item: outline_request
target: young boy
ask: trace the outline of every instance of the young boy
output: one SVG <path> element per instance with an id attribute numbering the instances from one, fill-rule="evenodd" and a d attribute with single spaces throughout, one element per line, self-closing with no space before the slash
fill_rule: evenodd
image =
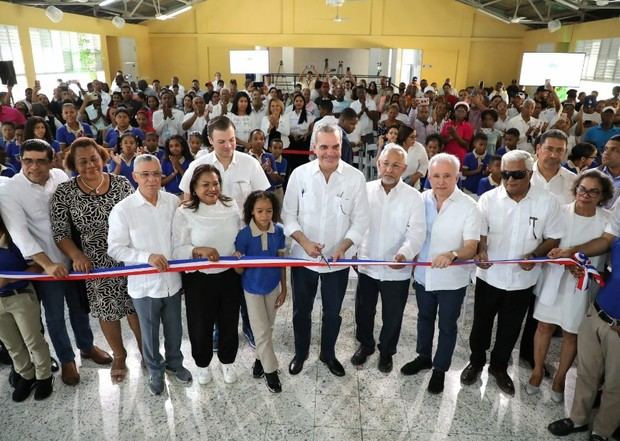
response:
<path id="1" fill-rule="evenodd" d="M 512 128 L 507 130 L 503 137 L 504 145 L 498 149 L 497 148 L 496 154 L 501 157 L 502 156 L 509 151 L 515 150 L 519 141 L 520 136 L 519 129 Z"/>
<path id="2" fill-rule="evenodd" d="M 288 164 L 286 159 L 282 156 L 283 144 L 281 140 L 277 139 L 273 139 L 270 147 L 271 153 L 275 160 L 275 170 L 277 173 L 277 178 L 275 174 L 272 179 L 272 188 L 274 193 L 278 199 L 280 205 L 282 204 L 284 192 L 284 188 L 286 184 L 287 170 Z"/>
<path id="3" fill-rule="evenodd" d="M 493 109 L 486 109 L 481 114 L 481 127 L 479 131 L 487 136 L 487 153 L 491 155 L 495 155 L 497 149 L 501 146 L 502 136 L 501 131 L 493 127 L 498 119 L 497 112 Z"/>
<path id="4" fill-rule="evenodd" d="M 477 133 L 472 140 L 473 151 L 467 153 L 464 159 L 462 169 L 462 173 L 465 178 L 463 184 L 463 188 L 474 195 L 477 194 L 478 185 L 481 179 L 482 178 L 488 175 L 487 166 L 491 156 L 486 153 L 487 149 L 487 136 L 482 133 Z"/>
<path id="5" fill-rule="evenodd" d="M 71 103 L 65 103 L 62 107 L 62 116 L 65 121 L 65 124 L 57 129 L 56 134 L 56 139 L 60 146 L 61 151 L 65 153 L 68 148 L 75 139 L 79 137 L 85 137 L 93 138 L 94 136 L 90 126 L 86 124 L 79 122 L 77 118 L 77 111 L 75 105 Z"/>
<path id="6" fill-rule="evenodd" d="M 144 148 L 145 152 L 153 155 L 157 157 L 161 161 L 164 154 L 165 153 L 163 149 L 159 149 L 159 137 L 156 132 L 146 132 L 145 135 Z"/>
<path id="7" fill-rule="evenodd" d="M 21 170 L 20 153 L 20 146 L 23 141 L 24 133 L 24 126 L 20 125 L 14 127 L 14 137 L 12 141 L 8 143 L 5 149 L 7 158 L 7 165 L 11 167 L 17 173 Z"/>
<path id="8" fill-rule="evenodd" d="M 486 192 L 493 189 L 501 184 L 501 156 L 492 156 L 488 164 L 488 169 L 489 175 L 486 177 L 484 177 L 480 180 L 477 191 L 477 195 L 480 196 Z"/>
<path id="9" fill-rule="evenodd" d="M 10 121 L 6 121 L 2 123 L 2 139 L 0 143 L 0 148 L 5 149 L 14 140 L 15 134 L 15 123 Z"/>

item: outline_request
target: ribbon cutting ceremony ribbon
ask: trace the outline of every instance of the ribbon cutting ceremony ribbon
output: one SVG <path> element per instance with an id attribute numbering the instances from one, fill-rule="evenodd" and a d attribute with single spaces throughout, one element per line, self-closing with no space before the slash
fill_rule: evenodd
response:
<path id="1" fill-rule="evenodd" d="M 204 259 L 170 260 L 167 272 L 188 272 L 206 269 L 231 268 L 259 268 L 282 267 L 339 267 L 388 265 L 421 266 L 431 267 L 432 262 L 412 261 L 401 262 L 391 261 L 343 259 L 335 261 L 310 260 L 291 258 L 267 258 L 246 256 L 239 259 L 231 256 L 226 256 L 215 262 Z M 18 272 L 0 270 L 0 278 L 40 281 L 75 280 L 82 280 L 140 275 L 157 274 L 161 272 L 148 264 L 139 264 L 103 269 L 96 269 L 89 273 L 71 273 L 65 278 L 54 278 L 46 274 L 40 274 L 22 271 Z M 528 259 L 511 259 L 476 262 L 472 260 L 455 261 L 450 265 L 457 266 L 472 265 L 476 263 L 507 264 L 534 263 L 551 263 L 565 265 L 580 265 L 584 270 L 584 274 L 578 282 L 587 287 L 589 274 L 603 287 L 603 282 L 600 275 L 587 259 L 583 260 L 575 254 L 575 258 L 548 258 L 544 257 Z"/>
<path id="2" fill-rule="evenodd" d="M 589 277 L 591 276 L 598 283 L 600 287 L 604 287 L 605 283 L 601 275 L 593 265 L 590 259 L 582 253 L 576 253 L 573 258 L 577 263 L 584 271 L 584 274 L 578 279 L 577 286 L 578 290 L 587 290 L 589 286 Z"/>

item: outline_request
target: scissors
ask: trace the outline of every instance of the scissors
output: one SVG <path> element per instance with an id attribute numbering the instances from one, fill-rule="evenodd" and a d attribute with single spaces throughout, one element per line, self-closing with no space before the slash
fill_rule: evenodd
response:
<path id="1" fill-rule="evenodd" d="M 321 252 L 319 256 L 322 261 L 324 261 L 330 271 L 332 269 L 330 264 L 328 260 L 326 258 L 322 252 Z"/>

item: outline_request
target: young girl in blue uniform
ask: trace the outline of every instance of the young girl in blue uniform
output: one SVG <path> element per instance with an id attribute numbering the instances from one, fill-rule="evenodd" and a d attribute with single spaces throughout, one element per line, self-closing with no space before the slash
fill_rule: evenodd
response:
<path id="1" fill-rule="evenodd" d="M 284 303 L 287 294 L 286 268 L 245 268 L 242 274 L 242 283 L 251 325 L 256 343 L 256 358 L 253 368 L 254 379 L 265 375 L 267 387 L 271 392 L 281 392 L 281 384 L 277 373 L 278 363 L 273 347 L 272 334 L 277 309 Z M 275 257 L 285 255 L 285 239 L 282 225 L 276 223 L 280 218 L 280 208 L 278 200 L 273 193 L 265 191 L 254 191 L 248 197 L 244 205 L 244 222 L 248 225 L 238 233 L 235 244 L 237 256 Z"/>
<path id="2" fill-rule="evenodd" d="M 113 153 L 112 158 L 108 164 L 108 171 L 113 174 L 125 176 L 127 178 L 134 188 L 137 188 L 137 184 L 133 178 L 134 163 L 138 147 L 142 147 L 141 139 L 132 133 L 125 133 L 120 137 L 117 149 L 117 151 Z"/>
<path id="3" fill-rule="evenodd" d="M 177 135 L 173 135 L 165 142 L 165 153 L 161 162 L 162 172 L 162 186 L 164 186 L 166 191 L 178 195 L 183 193 L 179 188 L 179 184 L 184 174 L 193 158 L 188 144 L 184 137 Z"/>

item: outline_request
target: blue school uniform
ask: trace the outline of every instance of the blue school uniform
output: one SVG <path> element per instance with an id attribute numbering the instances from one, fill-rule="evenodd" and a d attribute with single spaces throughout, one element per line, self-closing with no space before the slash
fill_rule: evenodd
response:
<path id="1" fill-rule="evenodd" d="M 490 177 L 489 176 L 481 179 L 478 185 L 477 194 L 479 196 L 497 187 L 497 185 L 493 185 L 490 181 Z"/>
<path id="2" fill-rule="evenodd" d="M 273 185 L 273 189 L 283 187 L 283 185 L 286 181 L 287 174 L 288 164 L 287 160 L 282 156 L 279 156 L 281 157 L 277 160 L 274 159 L 275 163 L 275 171 L 280 175 L 282 179 L 282 183 Z"/>
<path id="3" fill-rule="evenodd" d="M 482 172 L 476 174 L 465 177 L 463 184 L 463 187 L 472 193 L 477 193 L 478 189 L 478 185 L 480 181 L 484 176 Z M 479 162 L 478 158 L 475 156 L 474 152 L 466 153 L 463 163 L 463 169 L 474 170 L 478 169 Z M 492 155 L 487 154 L 486 153 L 482 160 L 485 168 L 487 167 Z"/>
<path id="4" fill-rule="evenodd" d="M 58 128 L 56 132 L 56 141 L 65 145 L 68 146 L 76 139 L 76 135 L 70 130 L 68 128 L 66 124 Z M 90 138 L 94 138 L 94 136 L 91 128 L 88 124 L 84 123 L 80 123 L 82 135 Z"/>
<path id="5" fill-rule="evenodd" d="M 6 247 L 0 245 L 0 268 L 1 268 L 7 271 L 23 271 L 27 268 L 27 264 L 18 248 L 13 243 L 9 243 Z M 14 294 L 14 291 L 23 289 L 27 287 L 30 281 L 25 280 L 19 280 L 19 279 L 9 283 L 0 289 L 0 297 L 3 297 Z"/>
<path id="6" fill-rule="evenodd" d="M 133 178 L 132 173 L 133 173 L 135 160 L 136 157 L 134 156 L 128 165 L 125 160 L 121 160 L 121 167 L 119 175 L 125 176 L 136 190 L 138 185 Z M 112 174 L 116 167 L 115 162 L 111 159 L 108 163 L 108 172 Z"/>
<path id="7" fill-rule="evenodd" d="M 182 178 L 181 174 L 177 174 L 174 178 L 165 185 L 165 190 L 170 193 L 177 194 L 184 193 L 179 189 L 179 184 Z M 163 176 L 168 176 L 174 173 L 174 167 L 170 159 L 166 157 L 161 162 L 162 172 Z M 189 165 L 191 161 L 189 161 L 183 157 L 184 161 L 180 164 L 184 171 L 187 171 Z"/>
<path id="8" fill-rule="evenodd" d="M 107 148 L 116 149 L 118 142 L 119 138 L 126 133 L 130 133 L 144 141 L 145 137 L 144 132 L 140 129 L 135 127 L 131 127 L 122 133 L 116 128 L 108 131 L 105 137 L 104 141 L 107 145 Z"/>
<path id="9" fill-rule="evenodd" d="M 235 243 L 235 250 L 247 256 L 274 257 L 278 256 L 278 252 L 285 249 L 285 238 L 283 228 L 280 224 L 276 224 L 272 223 L 268 231 L 264 232 L 257 227 L 253 220 L 249 223 L 251 224 L 239 231 Z M 281 278 L 281 268 L 246 268 L 243 273 L 242 278 L 243 289 L 249 293 L 259 295 L 266 295 L 272 292 L 279 285 Z"/>

